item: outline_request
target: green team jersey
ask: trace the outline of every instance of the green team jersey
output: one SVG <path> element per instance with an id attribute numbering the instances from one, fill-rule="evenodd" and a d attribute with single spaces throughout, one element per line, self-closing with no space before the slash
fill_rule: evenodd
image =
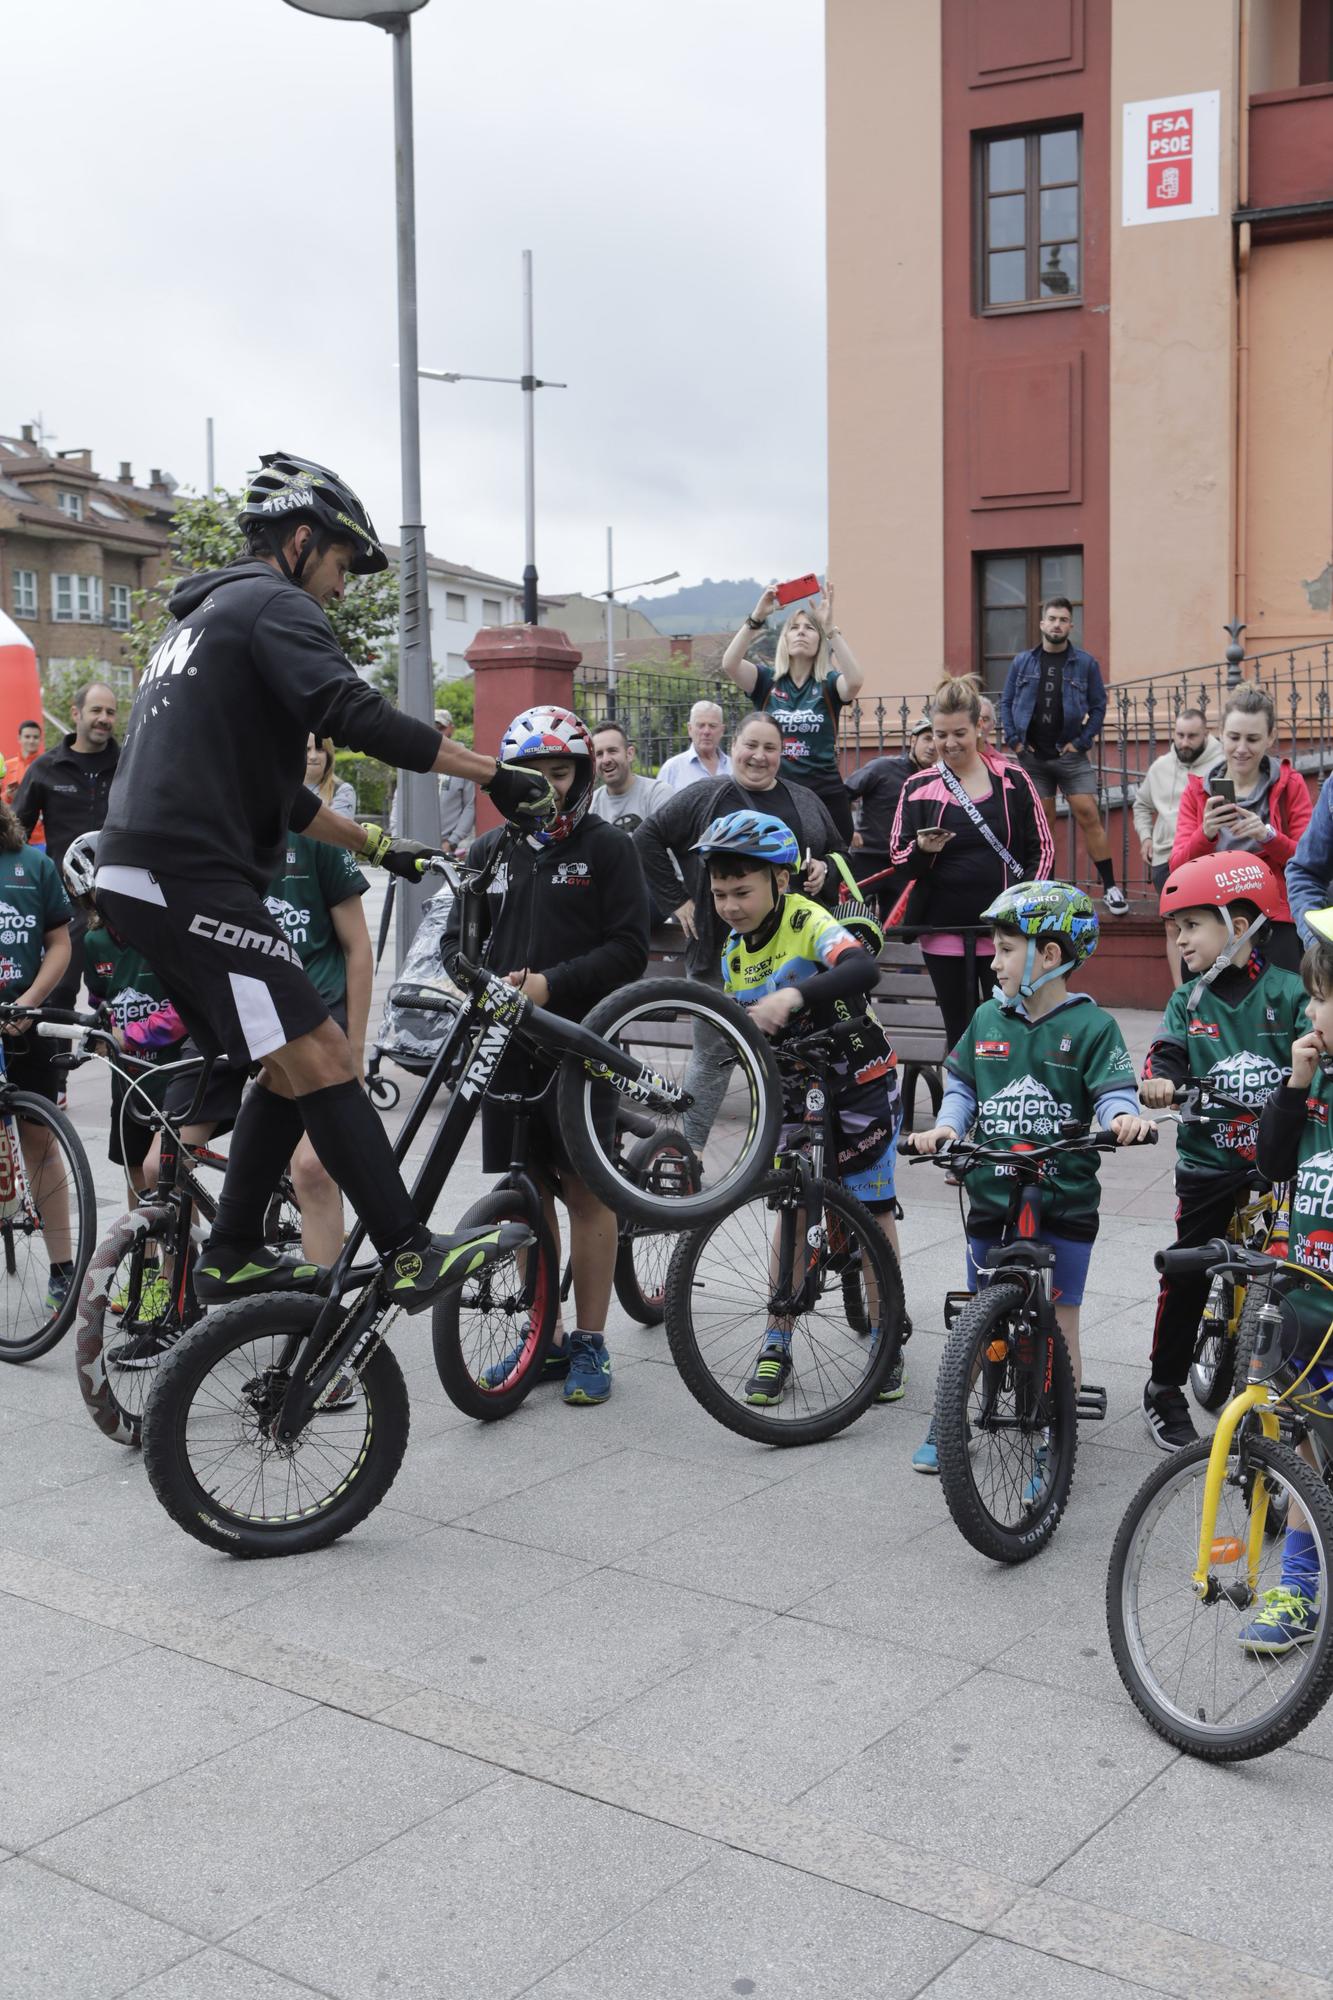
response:
<path id="1" fill-rule="evenodd" d="M 1195 980 L 1177 989 L 1168 1002 L 1156 1043 L 1174 1044 L 1183 1051 L 1191 1078 L 1212 1082 L 1222 1093 L 1251 1108 L 1247 1116 L 1180 1126 L 1177 1135 L 1177 1177 L 1223 1174 L 1232 1179 L 1254 1164 L 1258 1113 L 1282 1082 L 1293 1041 L 1306 1031 L 1304 989 L 1298 976 L 1265 963 L 1239 997 L 1228 1004 L 1211 988 L 1203 988 L 1194 1007 L 1188 1004 Z"/>
<path id="2" fill-rule="evenodd" d="M 1291 1192 L 1288 1262 L 1333 1280 L 1333 1080 L 1317 1069 L 1307 1093 L 1297 1169 Z M 1285 1293 L 1307 1335 L 1321 1340 L 1333 1317 L 1333 1292 L 1320 1285 L 1294 1283 Z M 1333 1366 L 1333 1341 L 1322 1359 Z"/>
<path id="3" fill-rule="evenodd" d="M 166 990 L 142 954 L 103 927 L 88 931 L 83 938 L 84 975 L 89 994 L 95 1000 L 110 1005 L 117 1025 L 122 1031 L 129 1023 L 145 1021 L 169 1004 Z M 136 1043 L 131 1053 L 136 1061 L 155 1063 L 178 1059 L 180 1040 L 159 1045 Z"/>
<path id="4" fill-rule="evenodd" d="M 0 993 L 9 998 L 25 990 L 36 976 L 45 954 L 44 933 L 70 921 L 71 910 L 62 885 L 60 871 L 45 853 L 26 845 L 15 852 L 0 854 Z"/>
<path id="5" fill-rule="evenodd" d="M 346 851 L 289 830 L 283 867 L 271 884 L 265 900 L 268 910 L 296 951 L 309 978 L 325 1001 L 335 1005 L 346 993 L 345 957 L 330 912 L 348 898 L 365 894 L 369 885 Z"/>
<path id="6" fill-rule="evenodd" d="M 1036 1021 L 993 1000 L 984 1003 L 948 1059 L 948 1069 L 969 1084 L 977 1096 L 977 1112 L 970 1136 L 979 1144 L 1012 1150 L 1053 1140 L 1066 1120 L 1089 1124 L 1098 1100 L 1110 1092 L 1135 1088 L 1132 1061 L 1116 1020 L 1086 995 L 1077 994 Z M 1043 1187 L 1043 1216 L 1057 1231 L 1086 1239 L 1096 1234 L 1098 1186 L 1096 1153 L 1074 1152 L 1053 1161 Z M 1013 1181 L 1010 1169 L 980 1164 L 965 1175 L 971 1206 L 970 1224 L 989 1231 L 1006 1220 Z"/>

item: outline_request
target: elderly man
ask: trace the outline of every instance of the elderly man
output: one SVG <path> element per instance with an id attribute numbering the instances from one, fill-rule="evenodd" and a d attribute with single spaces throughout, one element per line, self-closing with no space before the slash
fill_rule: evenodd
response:
<path id="1" fill-rule="evenodd" d="M 660 768 L 659 779 L 674 790 L 681 790 L 704 779 L 731 775 L 731 763 L 727 753 L 720 747 L 724 724 L 723 710 L 712 700 L 699 700 L 692 705 L 687 726 L 690 748 L 667 759 Z"/>
<path id="2" fill-rule="evenodd" d="M 454 774 L 444 774 L 439 780 L 440 845 L 449 854 L 465 852 L 475 834 L 475 785 L 473 781 Z M 441 708 L 434 711 L 434 720 L 446 738 L 453 738 L 455 725 L 449 709 Z"/>

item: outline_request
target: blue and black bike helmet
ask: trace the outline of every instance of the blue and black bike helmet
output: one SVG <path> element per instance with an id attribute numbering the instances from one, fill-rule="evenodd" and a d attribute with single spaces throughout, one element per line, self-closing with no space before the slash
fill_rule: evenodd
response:
<path id="1" fill-rule="evenodd" d="M 796 838 L 786 824 L 776 817 L 747 810 L 738 810 L 724 815 L 711 822 L 692 849 L 706 859 L 713 854 L 731 853 L 753 858 L 775 867 L 797 868 L 800 864 L 800 851 Z"/>

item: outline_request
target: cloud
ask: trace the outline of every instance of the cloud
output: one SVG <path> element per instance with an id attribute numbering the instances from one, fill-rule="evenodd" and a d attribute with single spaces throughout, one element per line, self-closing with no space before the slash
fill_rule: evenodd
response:
<path id="1" fill-rule="evenodd" d="M 413 20 L 421 361 L 490 375 L 521 372 L 520 251 L 535 253 L 538 373 L 570 384 L 537 398 L 538 557 L 544 588 L 588 588 L 600 579 L 610 521 L 621 574 L 786 574 L 823 564 L 825 543 L 823 10 L 812 0 L 495 1 L 483 10 L 436 0 Z M 103 470 L 125 457 L 202 485 L 205 417 L 216 418 L 219 478 L 235 484 L 261 451 L 279 446 L 330 460 L 359 486 L 384 534 L 399 521 L 390 42 L 379 30 L 302 16 L 275 0 L 67 0 L 59 7 L 19 9 L 6 23 L 7 71 L 30 82 L 7 96 L 6 156 L 28 167 L 0 211 L 0 252 L 8 277 L 0 428 L 42 415 L 63 446 L 91 445 Z M 514 577 L 522 570 L 521 399 L 516 388 L 422 383 L 423 482 L 428 538 L 435 551 Z"/>

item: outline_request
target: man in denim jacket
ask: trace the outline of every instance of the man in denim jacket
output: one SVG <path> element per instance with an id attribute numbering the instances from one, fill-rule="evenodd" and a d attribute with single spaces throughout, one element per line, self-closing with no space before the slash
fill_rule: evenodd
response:
<path id="1" fill-rule="evenodd" d="M 1087 753 L 1101 732 L 1106 709 L 1106 691 L 1097 659 L 1071 643 L 1072 607 L 1068 598 L 1056 596 L 1043 602 L 1040 621 L 1041 644 L 1013 658 L 1001 699 L 1001 727 L 1004 744 L 1014 750 L 1035 785 L 1054 831 L 1057 789 L 1065 797 L 1102 882 L 1106 911 L 1119 916 L 1128 912 L 1127 899 L 1115 880 L 1109 840 L 1099 816 L 1096 778 Z"/>

